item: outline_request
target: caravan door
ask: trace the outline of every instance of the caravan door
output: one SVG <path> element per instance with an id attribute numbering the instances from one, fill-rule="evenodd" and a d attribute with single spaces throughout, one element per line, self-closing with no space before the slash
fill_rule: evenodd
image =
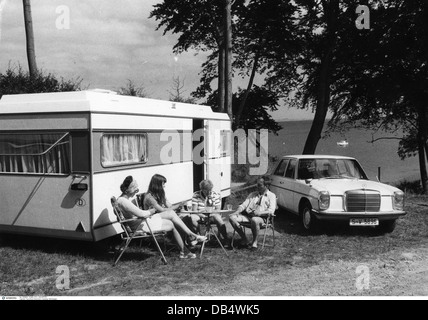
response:
<path id="1" fill-rule="evenodd" d="M 205 120 L 205 166 L 206 178 L 212 181 L 214 185 L 214 190 L 222 195 L 223 198 L 230 195 L 231 173 L 231 157 L 230 153 L 231 147 L 230 145 L 231 133 L 230 121 L 212 120 Z"/>

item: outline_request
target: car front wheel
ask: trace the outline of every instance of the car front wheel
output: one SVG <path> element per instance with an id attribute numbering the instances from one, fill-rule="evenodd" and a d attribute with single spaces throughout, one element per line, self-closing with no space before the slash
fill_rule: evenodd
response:
<path id="1" fill-rule="evenodd" d="M 312 231 L 315 229 L 317 221 L 312 212 L 312 208 L 310 204 L 309 203 L 305 203 L 302 207 L 301 212 L 301 219 L 303 227 L 306 231 Z"/>

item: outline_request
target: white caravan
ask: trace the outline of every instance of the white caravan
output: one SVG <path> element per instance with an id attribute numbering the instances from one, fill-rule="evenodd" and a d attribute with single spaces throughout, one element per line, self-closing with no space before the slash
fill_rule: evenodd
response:
<path id="1" fill-rule="evenodd" d="M 138 180 L 141 192 L 145 192 L 152 176 L 157 173 L 167 177 L 166 194 L 172 203 L 190 200 L 200 181 L 204 179 L 213 180 L 216 191 L 224 198 L 230 195 L 231 171 L 230 145 L 231 131 L 231 121 L 225 113 L 214 113 L 210 107 L 117 95 L 112 92 L 96 90 L 76 92 L 11 95 L 1 97 L 0 106 L 0 233 L 28 234 L 80 240 L 99 241 L 122 232 L 111 208 L 110 197 L 120 195 L 120 185 L 127 175 L 131 175 Z"/>

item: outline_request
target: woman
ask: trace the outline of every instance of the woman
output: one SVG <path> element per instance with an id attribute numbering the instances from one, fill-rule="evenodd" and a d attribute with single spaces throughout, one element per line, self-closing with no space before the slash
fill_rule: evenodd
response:
<path id="1" fill-rule="evenodd" d="M 192 225 L 190 215 L 186 214 L 178 216 L 174 210 L 178 210 L 184 204 L 179 204 L 173 205 L 168 201 L 165 195 L 165 185 L 167 180 L 163 175 L 155 174 L 152 178 L 149 185 L 148 190 L 145 196 L 143 203 L 143 208 L 146 210 L 151 209 L 155 209 L 158 214 L 163 218 L 172 220 L 176 226 L 180 226 L 180 230 L 186 230 L 183 235 L 188 235 L 188 231 L 195 235 L 196 233 L 187 226 Z M 198 243 L 194 241 L 190 241 L 189 244 L 193 247 Z M 206 237 L 197 236 L 206 240 Z"/>
<path id="2" fill-rule="evenodd" d="M 147 224 L 149 224 L 152 231 L 159 230 L 163 230 L 167 232 L 171 231 L 176 242 L 180 250 L 180 259 L 191 258 L 196 258 L 196 255 L 190 252 L 187 256 L 184 252 L 185 246 L 180 234 L 175 227 L 174 222 L 170 219 L 164 218 L 160 215 L 152 215 L 155 213 L 155 209 L 147 210 L 141 210 L 131 201 L 139 191 L 137 182 L 132 176 L 128 176 L 124 181 L 120 187 L 122 194 L 118 200 L 118 205 L 127 220 L 135 217 L 147 219 L 142 223 L 139 221 L 131 222 L 128 224 L 133 231 L 141 230 L 148 232 Z M 194 241 L 205 241 L 206 238 L 197 236 L 188 229 L 183 231 Z"/>
<path id="3" fill-rule="evenodd" d="M 180 209 L 184 204 L 180 204 L 172 205 L 166 198 L 165 192 L 164 188 L 167 180 L 163 175 L 155 174 L 152 178 L 149 185 L 148 190 L 145 196 L 143 204 L 144 209 L 153 208 L 159 213 L 163 213 L 164 212 L 173 210 L 174 211 Z"/>

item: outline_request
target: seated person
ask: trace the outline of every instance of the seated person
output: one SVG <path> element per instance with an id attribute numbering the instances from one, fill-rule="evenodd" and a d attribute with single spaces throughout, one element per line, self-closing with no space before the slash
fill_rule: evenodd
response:
<path id="1" fill-rule="evenodd" d="M 230 215 L 229 220 L 232 226 L 240 236 L 242 240 L 241 245 L 248 248 L 250 245 L 246 237 L 245 233 L 240 226 L 240 222 L 251 222 L 251 228 L 253 237 L 251 245 L 251 250 L 257 250 L 258 242 L 258 237 L 261 226 L 264 224 L 264 220 L 259 216 L 267 214 L 274 214 L 277 206 L 277 198 L 275 194 L 271 192 L 268 188 L 270 185 L 270 181 L 268 177 L 260 177 L 257 181 L 257 188 L 258 190 L 250 194 L 242 204 L 238 207 L 237 211 Z"/>
<path id="2" fill-rule="evenodd" d="M 155 174 L 152 178 L 149 185 L 148 190 L 143 201 L 143 209 L 147 210 L 151 209 L 155 210 L 156 214 L 165 219 L 172 221 L 175 227 L 177 227 L 188 241 L 187 242 L 193 246 L 199 242 L 203 242 L 207 240 L 207 238 L 199 235 L 190 230 L 180 217 L 176 213 L 174 210 L 178 209 L 179 205 L 172 206 L 166 198 L 164 188 L 167 180 L 163 175 Z"/>
<path id="3" fill-rule="evenodd" d="M 126 219 L 131 219 L 137 217 L 146 219 L 143 223 L 139 220 L 129 222 L 128 225 L 133 232 L 140 230 L 145 232 L 149 232 L 148 224 L 153 232 L 161 230 L 168 232 L 172 232 L 174 240 L 175 240 L 180 250 L 180 258 L 196 258 L 196 256 L 190 252 L 187 256 L 184 251 L 185 247 L 183 241 L 172 220 L 163 218 L 159 215 L 154 215 L 156 209 L 142 210 L 137 207 L 131 199 L 135 197 L 139 191 L 137 182 L 132 176 L 128 176 L 124 181 L 120 187 L 122 194 L 118 199 L 118 205 L 123 214 Z M 205 239 L 198 239 L 196 235 L 189 230 L 189 236 L 193 236 L 194 240 L 207 240 Z"/>
<path id="4" fill-rule="evenodd" d="M 199 183 L 200 190 L 194 193 L 192 199 L 192 211 L 203 212 L 208 204 L 216 210 L 221 210 L 221 196 L 217 193 L 213 191 L 213 183 L 209 180 L 204 180 Z M 215 223 L 217 227 L 219 232 L 223 238 L 225 242 L 226 247 L 230 247 L 230 241 L 227 232 L 226 226 L 220 213 L 211 213 L 210 216 L 210 223 Z M 201 220 L 206 218 L 206 215 L 202 213 L 198 214 L 191 214 L 191 221 L 193 229 L 196 233 L 199 229 L 199 223 Z"/>

